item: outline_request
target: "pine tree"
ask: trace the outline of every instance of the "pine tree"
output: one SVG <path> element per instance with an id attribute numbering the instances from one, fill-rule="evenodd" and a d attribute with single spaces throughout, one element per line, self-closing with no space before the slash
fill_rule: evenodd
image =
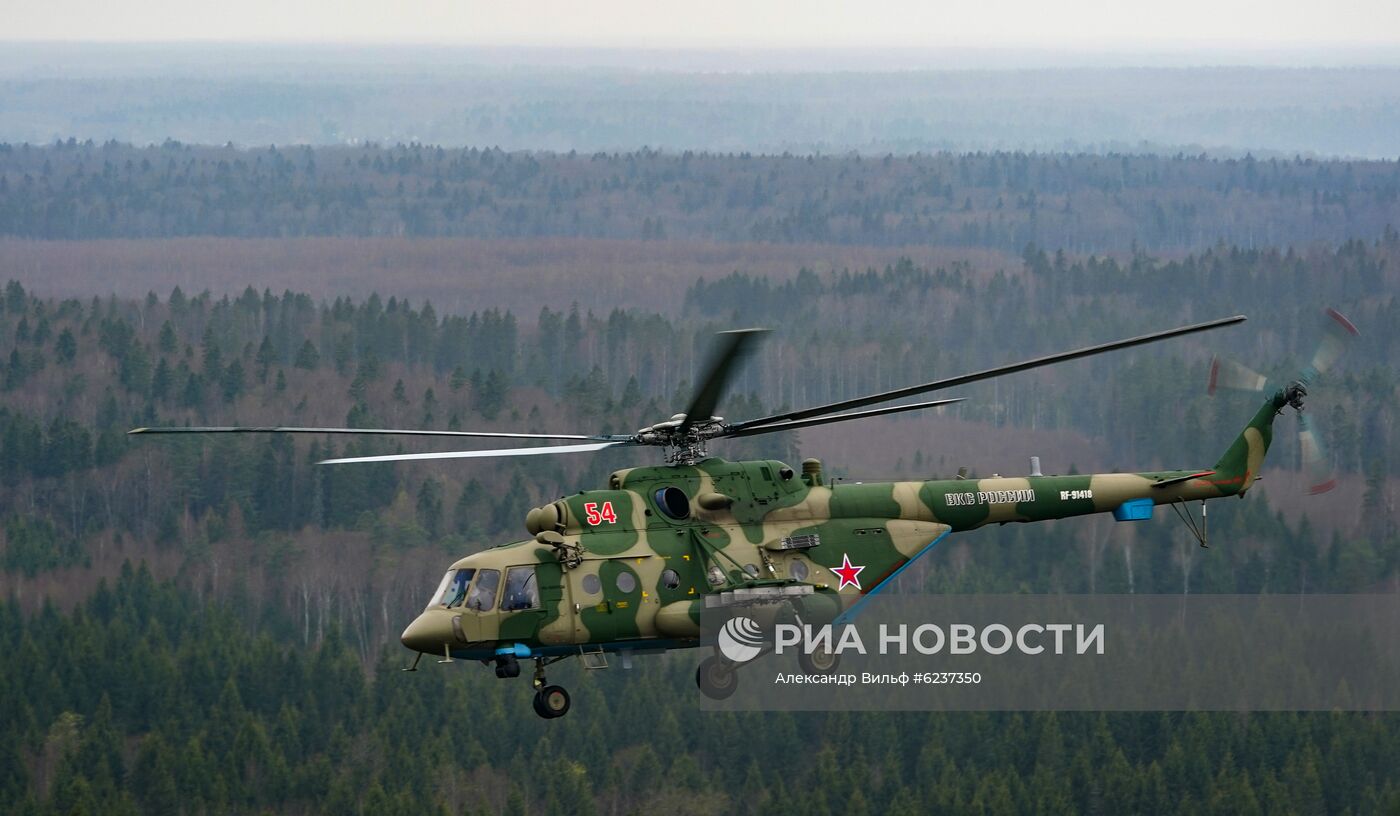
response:
<path id="1" fill-rule="evenodd" d="M 224 370 L 221 379 L 221 391 L 225 402 L 232 403 L 241 395 L 244 389 L 244 370 L 240 360 L 234 359 Z"/>
<path id="2" fill-rule="evenodd" d="M 416 507 L 418 523 L 426 530 L 430 537 L 436 538 L 441 534 L 442 528 L 443 506 L 442 485 L 438 480 L 431 478 L 425 478 L 421 484 L 417 496 Z"/>
<path id="3" fill-rule="evenodd" d="M 297 354 L 294 365 L 297 368 L 308 370 L 314 370 L 318 368 L 320 360 L 318 351 L 313 343 L 308 339 L 303 342 Z"/>
<path id="4" fill-rule="evenodd" d="M 55 352 L 59 363 L 65 365 L 73 362 L 76 357 L 77 351 L 77 344 L 76 339 L 72 332 L 69 328 L 64 328 L 56 341 Z"/>
<path id="5" fill-rule="evenodd" d="M 162 402 L 168 399 L 173 385 L 173 374 L 166 358 L 160 357 L 151 381 L 150 395 L 153 401 Z"/>
<path id="6" fill-rule="evenodd" d="M 181 403 L 184 407 L 193 408 L 201 408 L 203 401 L 203 379 L 197 374 L 191 371 L 186 377 L 181 396 Z"/>
<path id="7" fill-rule="evenodd" d="M 174 327 L 170 321 L 166 319 L 163 323 L 159 331 L 157 343 L 159 351 L 163 354 L 171 354 L 175 352 L 177 348 L 178 339 Z"/>
<path id="8" fill-rule="evenodd" d="M 255 358 L 258 383 L 266 383 L 269 375 L 271 365 L 276 361 L 276 353 L 269 335 L 264 335 Z"/>
<path id="9" fill-rule="evenodd" d="M 485 418 L 489 420 L 495 419 L 505 405 L 509 389 L 509 383 L 504 373 L 499 369 L 493 368 L 482 381 L 480 387 L 474 387 L 472 393 L 473 408 Z"/>

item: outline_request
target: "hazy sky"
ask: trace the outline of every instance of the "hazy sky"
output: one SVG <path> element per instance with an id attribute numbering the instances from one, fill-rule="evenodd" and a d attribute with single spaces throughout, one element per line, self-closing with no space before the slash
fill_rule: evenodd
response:
<path id="1" fill-rule="evenodd" d="M 339 42 L 420 42 L 513 45 L 748 47 L 1009 46 L 1110 50 L 1138 44 L 1157 48 L 1225 47 L 1370 46 L 1400 44 L 1400 0 L 920 0 L 864 0 L 855 3 L 826 0 L 543 0 L 476 2 L 472 0 L 216 0 L 8 0 L 0 39 L 117 41 L 244 40 Z"/>

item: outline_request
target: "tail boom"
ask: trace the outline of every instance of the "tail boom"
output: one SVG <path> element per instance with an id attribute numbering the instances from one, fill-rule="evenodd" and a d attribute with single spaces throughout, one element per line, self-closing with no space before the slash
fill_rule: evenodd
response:
<path id="1" fill-rule="evenodd" d="M 1243 495 L 1256 480 L 1272 439 L 1272 423 L 1283 407 L 1298 399 L 1291 388 L 1274 393 L 1262 406 L 1212 469 L 1054 476 L 1001 477 L 896 483 L 894 493 L 903 519 L 946 523 L 956 532 L 994 523 L 1031 522 L 1113 511 L 1121 521 L 1148 517 L 1151 506 Z"/>

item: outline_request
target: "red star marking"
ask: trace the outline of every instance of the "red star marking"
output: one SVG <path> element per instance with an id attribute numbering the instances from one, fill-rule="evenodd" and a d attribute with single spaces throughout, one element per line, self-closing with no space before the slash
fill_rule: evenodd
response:
<path id="1" fill-rule="evenodd" d="M 841 567 L 833 568 L 832 572 L 839 576 L 840 580 L 840 585 L 837 590 L 845 588 L 848 584 L 855 586 L 858 590 L 862 589 L 858 576 L 865 567 L 852 565 L 847 554 L 843 554 L 843 563 Z"/>

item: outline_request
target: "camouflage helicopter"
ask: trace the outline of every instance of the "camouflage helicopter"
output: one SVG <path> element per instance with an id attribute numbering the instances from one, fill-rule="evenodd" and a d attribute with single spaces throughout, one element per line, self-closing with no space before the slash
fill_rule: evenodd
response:
<path id="1" fill-rule="evenodd" d="M 416 653 L 411 672 L 425 653 L 492 664 L 499 678 L 518 677 L 522 660 L 533 660 L 534 710 L 544 718 L 562 717 L 571 707 L 568 691 L 546 682 L 546 666 L 577 655 L 589 669 L 604 667 L 610 654 L 628 664 L 632 655 L 701 646 L 700 613 L 706 607 L 774 602 L 807 620 L 832 621 L 885 587 L 904 569 L 950 534 L 993 523 L 1028 522 L 1107 512 L 1122 522 L 1150 518 L 1156 505 L 1170 505 L 1205 545 L 1205 500 L 1245 494 L 1257 478 L 1272 437 L 1273 420 L 1288 405 L 1301 413 L 1308 383 L 1301 378 L 1273 391 L 1213 468 L 1062 476 L 1040 474 L 1035 463 L 1027 476 L 832 485 L 817 459 L 806 459 L 798 470 L 776 460 L 730 462 L 707 454 L 709 440 L 744 437 L 937 407 L 961 401 L 956 397 L 869 407 L 942 389 L 1241 323 L 1239 315 L 1069 351 L 840 402 L 736 422 L 714 415 L 732 376 L 763 330 L 723 332 L 686 411 L 630 434 L 600 435 L 418 430 L 274 427 L 166 427 L 134 429 L 131 433 L 256 433 L 373 434 L 538 440 L 567 443 L 533 447 L 398 454 L 327 460 L 324 464 L 565 454 L 650 445 L 665 449 L 665 464 L 615 471 L 604 489 L 582 491 L 529 511 L 524 522 L 530 537 L 467 555 L 450 566 L 421 614 L 402 632 L 401 642 Z M 737 686 L 737 667 L 716 650 L 697 667 L 697 685 L 712 698 L 726 698 Z M 806 671 L 832 671 L 837 655 L 820 652 L 799 657 Z M 1186 502 L 1201 501 L 1201 527 L 1181 511 Z M 1314 378 L 1338 356 L 1328 351 L 1306 372 Z M 1263 381 L 1243 376 L 1224 384 L 1253 389 Z"/>

